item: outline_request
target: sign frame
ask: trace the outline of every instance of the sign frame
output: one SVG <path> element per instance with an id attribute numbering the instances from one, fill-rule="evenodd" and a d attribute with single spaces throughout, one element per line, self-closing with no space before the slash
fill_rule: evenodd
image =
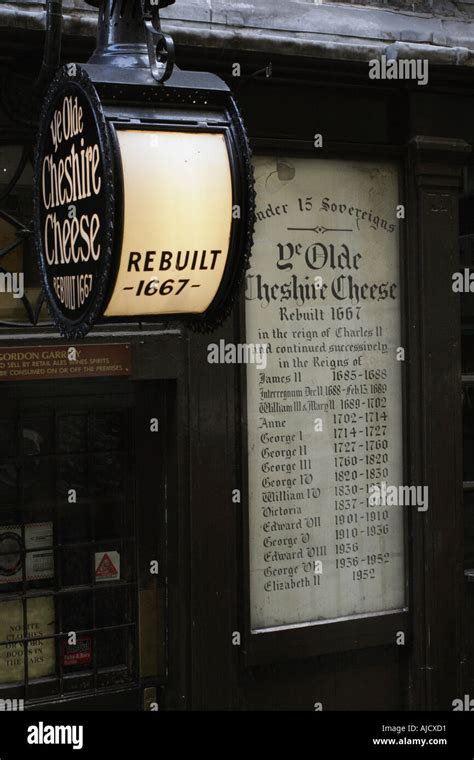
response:
<path id="1" fill-rule="evenodd" d="M 413 595 L 411 570 L 412 564 L 412 515 L 406 512 L 404 516 L 405 602 L 404 609 L 377 613 L 253 630 L 251 622 L 250 567 L 250 515 L 247 507 L 243 512 L 243 556 L 241 565 L 243 578 L 242 615 L 244 622 L 244 663 L 249 667 L 369 648 L 396 644 L 396 633 L 404 631 L 406 645 L 412 640 L 412 613 Z M 302 159 L 337 159 L 358 162 L 370 161 L 391 162 L 398 168 L 400 204 L 406 203 L 405 167 L 402 152 L 395 150 L 383 150 L 375 156 L 370 146 L 335 145 L 315 152 L 311 142 L 261 138 L 254 141 L 255 156 Z M 243 364 L 237 369 L 242 394 L 241 419 L 243 443 L 239 458 L 244 499 L 249 505 L 249 463 L 247 407 L 247 366 Z M 408 369 L 404 361 L 402 368 L 402 414 L 403 470 L 405 478 L 409 475 L 410 426 L 407 403 Z M 408 299 L 406 245 L 404 235 L 400 235 L 399 246 L 401 321 L 401 334 L 407 346 L 407 322 L 406 311 Z M 245 293 L 241 295 L 239 315 L 241 340 L 247 340 Z"/>

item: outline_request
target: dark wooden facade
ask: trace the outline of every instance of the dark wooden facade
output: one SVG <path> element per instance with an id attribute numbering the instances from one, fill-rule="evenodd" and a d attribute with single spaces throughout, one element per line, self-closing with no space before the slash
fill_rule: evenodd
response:
<path id="1" fill-rule="evenodd" d="M 120 383 L 137 387 L 135 425 L 139 504 L 150 511 L 167 509 L 166 539 L 161 546 L 166 559 L 168 672 L 156 682 L 160 709 L 227 710 L 313 710 L 316 702 L 326 710 L 451 710 L 452 700 L 474 691 L 474 595 L 464 576 L 464 558 L 461 387 L 461 329 L 459 301 L 451 289 L 451 274 L 459 268 L 459 197 L 474 135 L 472 75 L 459 68 L 432 68 L 428 87 L 404 82 L 373 82 L 367 78 L 367 64 L 272 57 L 272 76 L 264 75 L 268 61 L 263 55 L 236 55 L 229 51 L 194 51 L 178 46 L 178 60 L 183 67 L 212 70 L 226 78 L 235 91 L 243 111 L 254 152 L 323 157 L 392 159 L 401 169 L 406 217 L 402 229 L 404 346 L 404 414 L 406 473 L 430 488 L 431 505 L 427 515 L 414 513 L 407 527 L 409 613 L 260 635 L 257 643 L 249 633 L 248 542 L 244 374 L 237 368 L 206 363 L 207 337 L 160 325 L 100 327 L 90 337 L 96 342 L 129 342 L 133 351 L 133 375 Z M 131 707 L 141 710 L 144 681 L 125 698 L 84 696 L 83 705 L 101 709 Z M 246 336 L 242 304 L 212 339 L 239 342 Z M 34 330 L 1 330 L 1 345 L 59 341 L 53 334 L 36 339 Z M 63 60 L 86 60 L 93 45 L 66 37 Z M 158 445 L 147 435 L 147 420 L 155 407 L 164 423 Z M 24 61 L 26 40 L 10 45 L 10 64 L 28 71 Z M 2 389 L 4 396 L 30 394 L 34 382 Z M 153 548 L 147 544 L 145 524 L 141 540 L 142 562 L 152 559 Z M 48 385 L 45 393 L 65 395 L 68 381 Z M 79 385 L 80 394 L 87 395 L 95 385 L 84 379 Z M 230 76 L 235 59 L 243 65 L 240 79 Z M 313 149 L 313 134 L 322 133 L 325 147 Z M 52 700 L 51 708 L 72 706 L 68 699 Z M 242 489 L 242 504 L 232 503 L 232 490 Z M 406 633 L 405 646 L 395 644 L 398 630 Z M 233 632 L 241 632 L 241 646 L 232 645 Z M 104 396 L 112 380 L 102 380 Z"/>

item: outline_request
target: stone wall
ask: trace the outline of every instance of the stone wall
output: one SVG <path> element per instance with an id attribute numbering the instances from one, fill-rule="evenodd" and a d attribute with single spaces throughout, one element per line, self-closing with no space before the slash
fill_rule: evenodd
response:
<path id="1" fill-rule="evenodd" d="M 330 0 L 321 3 L 316 0 L 184 0 L 177 0 L 176 4 L 162 11 L 163 25 L 174 37 L 177 43 L 193 48 L 224 48 L 238 55 L 241 51 L 260 52 L 270 55 L 293 55 L 335 59 L 366 60 L 383 53 L 393 43 L 418 46 L 418 50 L 406 53 L 426 57 L 436 63 L 474 65 L 474 0 L 361 0 L 343 3 Z M 16 27 L 43 30 L 45 21 L 45 0 L 4 0 L 0 5 L 0 28 Z M 64 0 L 64 34 L 91 36 L 95 35 L 97 11 L 80 0 Z"/>
<path id="2" fill-rule="evenodd" d="M 450 17 L 467 18 L 474 18 L 474 0 L 293 0 L 293 4 L 310 6 L 321 5 L 328 5 L 362 7 L 368 7 L 396 12 L 400 11 Z M 181 15 L 189 20 L 193 17 L 200 18 L 212 16 L 213 11 L 217 12 L 226 4 L 230 13 L 235 6 L 244 5 L 238 2 L 231 2 L 223 3 L 219 0 L 177 0 L 175 6 L 164 11 L 162 15 L 172 17 Z M 1 5 L 11 5 L 23 10 L 30 10 L 36 7 L 44 7 L 45 0 L 5 0 Z M 64 7 L 79 14 L 90 11 L 90 7 L 82 0 L 63 0 Z M 244 3 L 248 8 L 253 7 L 256 12 L 259 7 L 265 7 L 269 4 L 264 0 Z M 287 4 L 287 0 L 272 0 L 271 6 L 278 11 L 284 9 Z"/>
<path id="3" fill-rule="evenodd" d="M 474 18 L 474 0 L 342 0 L 324 0 L 324 4 L 340 4 L 359 6 L 369 6 L 375 8 L 381 8 L 387 10 L 402 11 L 442 16 L 456 16 L 460 18 L 465 17 Z"/>

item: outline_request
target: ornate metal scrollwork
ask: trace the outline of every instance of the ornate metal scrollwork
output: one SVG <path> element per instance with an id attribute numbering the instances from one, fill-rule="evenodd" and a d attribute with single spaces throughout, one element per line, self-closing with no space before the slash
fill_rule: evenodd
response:
<path id="1" fill-rule="evenodd" d="M 170 2 L 164 2 L 153 3 L 152 0 L 141 0 L 145 28 L 150 69 L 153 77 L 157 82 L 163 82 L 170 78 L 173 71 L 175 60 L 175 52 L 174 43 L 172 37 L 162 31 L 160 23 L 159 12 L 160 7 L 171 4 Z"/>

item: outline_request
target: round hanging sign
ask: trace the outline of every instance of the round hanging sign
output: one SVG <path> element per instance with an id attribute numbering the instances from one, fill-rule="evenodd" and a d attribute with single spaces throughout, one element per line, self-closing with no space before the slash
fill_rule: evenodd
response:
<path id="1" fill-rule="evenodd" d="M 108 129 L 98 95 L 87 73 L 78 64 L 68 64 L 61 69 L 51 84 L 42 110 L 35 170 L 35 225 L 36 245 L 43 284 L 52 318 L 63 336 L 70 338 L 83 337 L 103 312 L 110 277 L 115 206 L 112 151 Z"/>

